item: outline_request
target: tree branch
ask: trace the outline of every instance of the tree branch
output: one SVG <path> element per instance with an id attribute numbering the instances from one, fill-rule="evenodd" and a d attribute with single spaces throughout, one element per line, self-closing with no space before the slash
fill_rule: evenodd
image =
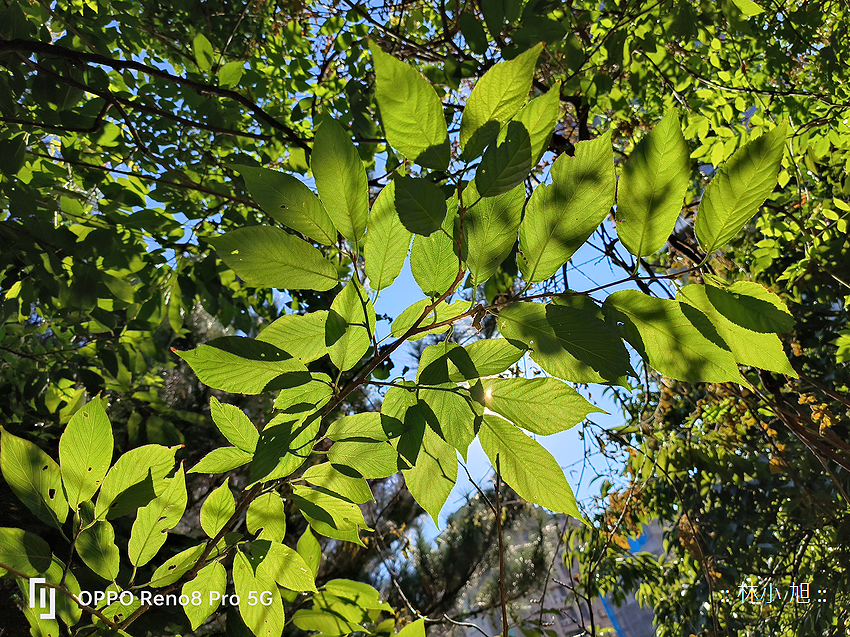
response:
<path id="1" fill-rule="evenodd" d="M 98 54 L 76 51 L 57 45 L 32 40 L 15 39 L 0 41 L 0 54 L 7 53 L 39 54 L 61 58 L 77 64 L 98 64 L 115 69 L 130 69 L 189 88 L 200 94 L 206 94 L 233 100 L 250 110 L 257 119 L 286 134 L 288 140 L 309 153 L 311 149 L 307 141 L 303 140 L 294 129 L 280 122 L 253 101 L 238 92 L 184 78 L 133 60 L 119 60 Z"/>

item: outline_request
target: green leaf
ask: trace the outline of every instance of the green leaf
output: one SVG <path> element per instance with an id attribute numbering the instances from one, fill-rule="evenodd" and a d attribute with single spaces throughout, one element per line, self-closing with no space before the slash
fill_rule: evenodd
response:
<path id="1" fill-rule="evenodd" d="M 36 445 L 27 440 L 14 436 L 0 426 L 0 466 L 5 480 L 14 494 L 44 523 L 57 528 L 67 519 L 69 508 L 63 488 L 59 465 Z"/>
<path id="2" fill-rule="evenodd" d="M 469 446 L 474 439 L 477 430 L 480 425 L 480 419 L 484 412 L 483 407 L 471 398 L 468 390 L 459 388 L 452 383 L 442 384 L 429 389 L 421 388 L 419 392 L 420 399 L 425 403 L 433 414 L 433 419 L 429 419 L 429 424 L 446 442 L 459 451 L 462 457 L 466 460 Z"/>
<path id="3" fill-rule="evenodd" d="M 239 337 L 221 337 L 190 351 L 174 352 L 186 361 L 194 371 L 201 383 L 213 388 L 233 393 L 254 394 L 262 393 L 268 383 L 273 379 L 287 372 L 306 371 L 306 367 L 301 362 L 274 346 L 257 340 Z"/>
<path id="4" fill-rule="evenodd" d="M 328 460 L 339 470 L 349 475 L 370 479 L 385 478 L 395 474 L 398 470 L 398 453 L 394 447 L 387 442 L 357 441 L 341 440 L 332 446 L 328 454 Z"/>
<path id="5" fill-rule="evenodd" d="M 454 240 L 454 224 L 456 217 L 454 207 L 446 216 L 442 226 L 444 231 L 437 232 L 428 237 L 422 236 L 414 236 L 410 257 L 410 265 L 413 276 L 425 295 L 433 297 L 438 297 L 448 290 L 457 278 L 459 267 L 459 259 L 457 255 L 457 247 Z"/>
<path id="6" fill-rule="evenodd" d="M 530 138 L 531 150 L 531 162 L 532 168 L 536 166 L 544 153 L 548 148 L 559 116 L 560 98 L 560 81 L 556 81 L 546 93 L 533 99 L 516 114 L 511 121 L 523 125 Z M 499 140 L 505 134 L 508 129 L 506 126 L 500 133 Z"/>
<path id="7" fill-rule="evenodd" d="M 119 571 L 119 550 L 115 543 L 115 534 L 112 525 L 106 521 L 97 521 L 80 532 L 75 545 L 75 549 L 85 564 L 99 576 L 109 581 L 113 581 L 117 578 Z"/>
<path id="8" fill-rule="evenodd" d="M 336 229 L 331 218 L 319 199 L 307 186 L 293 176 L 265 168 L 241 165 L 232 166 L 243 178 L 251 196 L 261 208 L 277 222 L 298 232 L 321 244 L 332 245 L 336 244 L 337 234 Z"/>
<path id="9" fill-rule="evenodd" d="M 627 160 L 618 184 L 617 205 L 617 233 L 624 246 L 634 255 L 640 257 L 655 253 L 663 247 L 673 230 L 682 208 L 690 177 L 689 152 L 679 123 L 678 112 L 671 109 L 650 133 L 642 138 Z"/>
<path id="10" fill-rule="evenodd" d="M 256 637 L 280 637 L 284 628 L 285 618 L 279 591 L 273 578 L 262 570 L 255 573 L 248 558 L 242 553 L 237 551 L 234 557 L 233 566 L 233 577 L 235 593 L 240 596 L 239 612 L 245 624 Z M 266 605 L 259 603 L 259 596 L 263 592 L 271 592 L 271 603 Z M 258 600 L 257 604 L 251 605 L 248 602 L 251 591 Z"/>
<path id="11" fill-rule="evenodd" d="M 313 529 L 320 534 L 331 538 L 351 542 L 365 546 L 359 536 L 360 529 L 368 531 L 372 530 L 366 524 L 361 511 L 357 505 L 347 501 L 328 491 L 318 488 L 313 488 L 302 486 L 295 486 L 291 497 L 292 501 Z"/>
<path id="12" fill-rule="evenodd" d="M 437 305 L 418 326 L 421 329 L 450 320 L 462 314 L 468 310 L 470 305 L 468 301 L 460 300 L 450 304 L 444 301 Z M 404 310 L 391 325 L 391 332 L 394 337 L 402 337 L 415 323 L 431 303 L 431 299 L 421 299 Z M 446 331 L 447 326 L 443 326 L 413 335 L 407 341 L 414 341 L 423 338 L 427 335 Z"/>
<path id="13" fill-rule="evenodd" d="M 100 488 L 95 509 L 95 519 L 113 519 L 134 511 L 139 506 L 143 506 L 162 491 L 165 485 L 164 479 L 174 468 L 176 451 L 180 448 L 176 446 L 170 448 L 158 445 L 145 445 L 129 451 L 121 456 L 107 474 Z"/>
<path id="14" fill-rule="evenodd" d="M 261 433 L 256 452 L 250 468 L 249 481 L 253 483 L 259 480 L 269 480 L 286 477 L 300 467 L 312 451 L 319 429 L 321 419 L 319 413 L 314 413 L 311 417 L 293 420 L 291 416 L 282 414 L 275 417 L 268 423 Z"/>
<path id="15" fill-rule="evenodd" d="M 234 60 L 223 65 L 219 70 L 217 74 L 219 85 L 224 88 L 229 88 L 238 85 L 245 71 L 242 61 Z"/>
<path id="16" fill-rule="evenodd" d="M 350 242 L 355 243 L 361 240 L 365 232 L 369 206 L 367 176 L 358 152 L 348 134 L 335 120 L 326 116 L 316 132 L 311 160 L 311 166 L 320 198 L 339 233 Z"/>
<path id="17" fill-rule="evenodd" d="M 211 416 L 217 427 L 224 437 L 233 445 L 239 449 L 251 454 L 255 451 L 259 434 L 256 428 L 241 409 L 233 405 L 221 403 L 213 396 L 210 401 L 210 410 Z"/>
<path id="18" fill-rule="evenodd" d="M 413 622 L 408 624 L 397 633 L 397 637 L 425 637 L 426 633 L 424 624 L 425 620 L 423 617 Z"/>
<path id="19" fill-rule="evenodd" d="M 395 182 L 389 182 L 381 191 L 372 207 L 369 217 L 364 249 L 366 275 L 369 280 L 369 287 L 377 291 L 389 287 L 399 275 L 403 267 L 410 245 L 412 234 L 401 222 L 396 210 L 395 199 Z"/>
<path id="20" fill-rule="evenodd" d="M 730 353 L 709 340 L 689 321 L 677 301 L 654 298 L 634 290 L 617 291 L 608 297 L 603 306 L 603 311 L 609 321 L 614 320 L 622 324 L 627 339 L 638 352 L 654 369 L 671 378 L 689 382 L 741 382 L 741 377 L 734 359 Z"/>
<path id="21" fill-rule="evenodd" d="M 200 520 L 201 526 L 204 531 L 210 538 L 214 538 L 224 527 L 227 522 L 235 512 L 235 500 L 229 486 L 229 478 L 222 485 L 209 494 L 201 508 L 200 513 Z"/>
<path id="22" fill-rule="evenodd" d="M 297 372 L 282 375 L 271 386 L 279 390 L 273 407 L 290 416 L 307 415 L 322 408 L 333 396 L 333 383 L 329 375 L 319 372 Z"/>
<path id="23" fill-rule="evenodd" d="M 328 312 L 323 310 L 300 315 L 284 315 L 276 320 L 259 334 L 256 340 L 269 343 L 282 350 L 288 352 L 300 361 L 305 364 L 318 359 L 327 354 L 327 348 L 325 344 L 325 335 Z"/>
<path id="24" fill-rule="evenodd" d="M 330 424 L 325 436 L 334 441 L 360 438 L 375 441 L 386 441 L 393 437 L 400 435 L 400 431 L 395 431 L 392 426 L 399 424 L 390 419 L 382 417 L 380 413 L 374 412 L 364 412 L 343 417 Z"/>
<path id="25" fill-rule="evenodd" d="M 374 333 L 376 319 L 374 307 L 366 292 L 356 281 L 351 280 L 333 300 L 326 325 L 326 343 L 331 360 L 340 371 L 348 370 L 358 363 L 368 350 Z"/>
<path id="26" fill-rule="evenodd" d="M 615 183 L 611 134 L 609 132 L 596 139 L 576 144 L 574 158 L 562 153 L 555 162 L 550 173 L 553 183 L 539 185 L 531 195 L 519 231 L 520 252 L 517 261 L 526 282 L 541 282 L 553 276 L 585 242 L 605 218 L 614 202 Z"/>
<path id="27" fill-rule="evenodd" d="M 785 374 L 792 377 L 798 376 L 785 355 L 782 344 L 776 334 L 755 332 L 734 323 L 716 309 L 712 301 L 712 290 L 728 295 L 729 293 L 710 286 L 691 284 L 680 289 L 676 297 L 681 303 L 681 308 L 684 314 L 703 335 L 720 347 L 731 352 L 737 363 Z M 772 310 L 779 313 L 774 306 L 766 303 Z M 711 325 L 707 325 L 703 317 L 707 318 Z"/>
<path id="28" fill-rule="evenodd" d="M 460 143 L 463 150 L 463 157 L 468 160 L 475 158 L 497 137 L 501 125 L 511 119 L 527 101 L 537 60 L 542 49 L 542 43 L 530 48 L 512 60 L 498 63 L 486 72 L 473 88 L 464 108 L 460 131 Z"/>
<path id="29" fill-rule="evenodd" d="M 381 600 L 379 591 L 367 583 L 363 582 L 346 579 L 334 579 L 329 581 L 324 585 L 323 589 L 334 597 L 347 602 L 361 609 L 372 610 L 383 610 L 392 613 L 393 610 L 389 603 Z"/>
<path id="30" fill-rule="evenodd" d="M 421 447 L 414 468 L 402 472 L 407 486 L 412 496 L 433 519 L 435 524 L 439 527 L 439 514 L 457 480 L 458 463 L 455 448 L 446 442 L 430 428 L 426 427 Z"/>
<path id="31" fill-rule="evenodd" d="M 211 451 L 187 472 L 190 473 L 206 473 L 211 474 L 227 472 L 242 466 L 252 461 L 253 454 L 234 447 L 220 447 Z"/>
<path id="32" fill-rule="evenodd" d="M 375 500 L 366 480 L 361 477 L 353 477 L 340 472 L 327 461 L 313 466 L 302 474 L 302 478 L 311 484 L 333 492 L 357 504 L 361 504 Z"/>
<path id="33" fill-rule="evenodd" d="M 583 421 L 589 413 L 605 412 L 589 402 L 574 389 L 561 381 L 554 378 L 525 379 L 521 378 L 501 379 L 490 378 L 482 381 L 482 391 L 486 407 L 510 420 L 516 425 L 536 434 L 548 435 L 564 431 Z"/>
<path id="34" fill-rule="evenodd" d="M 252 557 L 257 560 L 262 560 L 256 570 L 258 574 L 262 572 L 267 577 L 275 581 L 281 586 L 293 591 L 316 591 L 314 575 L 308 565 L 299 553 L 282 543 L 265 540 L 256 540 L 251 543 Z"/>
<path id="35" fill-rule="evenodd" d="M 499 331 L 508 339 L 522 343 L 529 348 L 531 358 L 549 374 L 571 382 L 618 382 L 630 369 L 628 354 L 620 338 L 602 321 L 592 314 L 573 308 L 551 304 L 525 303 L 515 303 L 504 308 L 499 315 Z"/>
<path id="36" fill-rule="evenodd" d="M 743 15 L 750 16 L 757 15 L 764 12 L 764 9 L 752 0 L 733 0 L 733 2 Z"/>
<path id="37" fill-rule="evenodd" d="M 512 190 L 524 181 L 532 168 L 532 149 L 530 136 L 524 125 L 520 122 L 512 121 L 505 126 L 504 139 L 499 139 L 485 150 L 475 175 L 475 183 L 481 197 L 492 197 L 506 193 Z"/>
<path id="38" fill-rule="evenodd" d="M 81 408 L 71 419 L 59 441 L 59 455 L 62 480 L 69 506 L 76 511 L 80 503 L 91 499 L 100 486 L 110 466 L 113 452 L 113 438 L 111 425 L 100 399 L 94 399 Z"/>
<path id="39" fill-rule="evenodd" d="M 297 551 L 307 565 L 315 579 L 321 560 L 322 551 L 321 546 L 313 534 L 309 525 L 297 542 Z"/>
<path id="40" fill-rule="evenodd" d="M 526 351 L 503 339 L 484 339 L 463 347 L 447 341 L 430 346 L 424 350 L 419 362 L 419 369 L 417 375 L 417 382 L 424 385 L 437 385 L 449 382 L 460 382 L 501 373 L 519 360 Z"/>
<path id="41" fill-rule="evenodd" d="M 397 215 L 401 223 L 408 231 L 417 235 L 428 236 L 439 230 L 444 224 L 447 213 L 447 204 L 442 190 L 435 184 L 427 179 L 404 176 L 398 176 L 393 180 L 394 188 L 394 202 Z"/>
<path id="42" fill-rule="evenodd" d="M 787 123 L 783 123 L 767 133 L 751 141 L 735 152 L 732 156 L 717 172 L 703 195 L 695 223 L 695 232 L 701 247 L 706 254 L 711 254 L 737 235 L 773 191 L 784 152 L 787 133 Z"/>
<path id="43" fill-rule="evenodd" d="M 293 615 L 293 622 L 295 626 L 304 631 L 313 632 L 330 637 L 335 637 L 363 631 L 362 627 L 356 623 L 350 622 L 338 615 L 329 612 L 325 612 L 318 610 L 300 609 Z"/>
<path id="44" fill-rule="evenodd" d="M 445 171 L 449 163 L 449 142 L 442 104 L 433 87 L 416 69 L 384 52 L 371 40 L 369 46 L 373 56 L 376 79 L 376 98 L 388 143 L 405 156 L 421 166 Z"/>
<path id="45" fill-rule="evenodd" d="M 277 492 L 272 491 L 259 496 L 249 505 L 246 515 L 246 527 L 251 534 L 259 534 L 256 538 L 280 542 L 284 540 L 286 532 L 286 514 L 283 500 Z"/>
<path id="46" fill-rule="evenodd" d="M 208 239 L 226 265 L 249 285 L 256 287 L 266 287 L 284 289 L 308 289 L 320 291 L 331 290 L 338 282 L 337 269 L 320 251 L 305 241 L 278 228 L 267 226 L 252 226 L 234 230 L 218 237 Z"/>
<path id="47" fill-rule="evenodd" d="M 575 498 L 561 468 L 548 451 L 509 422 L 497 416 L 485 415 L 479 436 L 483 449 L 495 468 L 498 462 L 502 479 L 524 499 L 528 502 L 542 506 L 554 512 L 567 514 L 584 521 L 578 509 Z"/>
<path id="48" fill-rule="evenodd" d="M 164 491 L 147 505 L 139 509 L 136 519 L 133 524 L 128 545 L 128 555 L 131 563 L 138 567 L 145 565 L 154 557 L 166 540 L 166 531 L 176 526 L 182 517 L 187 503 L 187 494 L 182 463 L 174 477 L 170 479 Z"/>
<path id="49" fill-rule="evenodd" d="M 481 339 L 463 347 L 464 353 L 462 357 L 458 354 L 450 354 L 448 362 L 448 381 L 459 382 L 499 374 L 505 371 L 521 359 L 527 349 L 518 347 L 504 338 L 494 338 L 492 339 Z"/>
<path id="50" fill-rule="evenodd" d="M 486 52 L 488 47 L 488 37 L 480 21 L 476 17 L 469 13 L 461 13 L 459 21 L 461 33 L 473 52 L 480 55 Z"/>
<path id="51" fill-rule="evenodd" d="M 148 585 L 151 587 L 162 587 L 167 586 L 177 581 L 192 568 L 203 553 L 206 547 L 206 542 L 187 549 L 170 558 L 156 569 Z"/>
<path id="52" fill-rule="evenodd" d="M 180 592 L 189 599 L 189 604 L 182 606 L 189 620 L 193 631 L 203 624 L 205 620 L 217 610 L 226 591 L 227 575 L 224 567 L 218 562 L 214 562 L 203 567 L 191 581 L 185 583 Z M 217 592 L 218 596 L 212 596 L 210 592 Z"/>
<path id="53" fill-rule="evenodd" d="M 705 292 L 712 306 L 728 320 L 745 329 L 762 333 L 787 333 L 794 329 L 795 321 L 782 300 L 775 294 L 758 283 L 747 281 L 739 281 L 734 283 L 725 290 L 714 286 L 707 286 Z"/>
<path id="54" fill-rule="evenodd" d="M 196 63 L 199 69 L 204 72 L 210 70 L 215 62 L 215 52 L 210 42 L 202 33 L 198 33 L 193 40 L 193 50 Z"/>
<path id="55" fill-rule="evenodd" d="M 416 392 L 411 390 L 415 386 L 407 381 L 404 387 L 395 386 L 389 389 L 385 395 L 381 407 L 381 413 L 382 421 L 400 423 L 400 435 L 391 440 L 399 454 L 398 465 L 399 469 L 411 468 L 415 465 L 421 446 L 427 422 L 432 413 L 424 401 L 419 400 Z"/>
<path id="56" fill-rule="evenodd" d="M 0 527 L 0 562 L 23 573 L 29 577 L 34 577 L 47 571 L 50 566 L 52 553 L 49 545 L 40 537 L 32 533 L 16 528 Z M 0 567 L 0 575 L 4 575 L 6 571 Z"/>
<path id="57" fill-rule="evenodd" d="M 476 189 L 476 181 L 472 181 L 463 192 L 464 203 L 467 207 L 464 220 L 464 242 L 467 250 L 466 263 L 475 284 L 483 283 L 496 273 L 504 259 L 509 255 L 515 244 L 525 202 L 525 188 L 522 184 L 500 196 L 481 198 Z"/>

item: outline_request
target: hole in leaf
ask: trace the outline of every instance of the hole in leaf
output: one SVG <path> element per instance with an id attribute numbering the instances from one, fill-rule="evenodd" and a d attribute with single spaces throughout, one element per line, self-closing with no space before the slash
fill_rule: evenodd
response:
<path id="1" fill-rule="evenodd" d="M 48 469 L 48 465 L 44 465 L 43 469 L 42 470 L 44 471 Z"/>
<path id="2" fill-rule="evenodd" d="M 89 472 L 93 471 L 92 470 L 92 467 L 90 467 L 86 470 Z"/>
<path id="3" fill-rule="evenodd" d="M 48 491 L 48 495 L 51 500 L 55 498 L 56 493 L 56 489 L 52 488 L 51 487 Z"/>

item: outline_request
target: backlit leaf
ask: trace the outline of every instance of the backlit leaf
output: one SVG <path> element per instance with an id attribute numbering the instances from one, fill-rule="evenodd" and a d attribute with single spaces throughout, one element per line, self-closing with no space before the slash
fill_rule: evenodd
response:
<path id="1" fill-rule="evenodd" d="M 95 509 L 95 519 L 107 518 L 112 519 L 134 511 L 139 506 L 143 506 L 164 489 L 166 483 L 163 478 L 174 469 L 175 457 L 178 446 L 166 447 L 159 445 L 145 445 L 126 452 L 120 457 L 109 471 L 103 481 L 99 492 Z"/>
<path id="2" fill-rule="evenodd" d="M 519 229 L 520 252 L 517 261 L 525 281 L 540 282 L 554 275 L 587 240 L 610 211 L 614 202 L 615 182 L 611 135 L 609 131 L 597 139 L 580 142 L 575 146 L 575 157 L 561 154 L 551 168 L 551 184 L 541 184 L 534 191 L 527 205 L 525 215 Z"/>
<path id="3" fill-rule="evenodd" d="M 115 534 L 112 525 L 106 521 L 96 521 L 93 525 L 81 531 L 76 541 L 75 548 L 83 562 L 98 575 L 109 581 L 113 581 L 117 578 L 119 570 L 119 550 L 115 543 Z"/>
<path id="4" fill-rule="evenodd" d="M 617 291 L 608 297 L 602 308 L 608 320 L 622 324 L 627 339 L 638 352 L 654 369 L 671 378 L 691 382 L 739 382 L 741 377 L 734 359 L 730 352 L 707 339 L 686 317 L 677 301 L 654 298 L 634 290 Z"/>
<path id="5" fill-rule="evenodd" d="M 332 246 L 336 243 L 337 235 L 333 222 L 318 197 L 302 182 L 291 175 L 260 167 L 237 165 L 234 167 L 244 179 L 246 186 L 254 201 L 277 222 L 298 232 L 319 243 Z"/>
<path id="6" fill-rule="evenodd" d="M 637 145 L 626 162 L 618 184 L 617 205 L 617 233 L 624 246 L 633 254 L 639 257 L 655 253 L 663 247 L 673 230 L 680 213 L 689 181 L 689 151 L 680 127 L 677 111 L 671 110 Z"/>
<path id="7" fill-rule="evenodd" d="M 602 321 L 591 314 L 574 308 L 551 304 L 515 303 L 504 308 L 499 315 L 499 330 L 509 340 L 520 342 L 529 348 L 530 357 L 548 373 L 561 379 L 573 382 L 618 382 L 630 369 L 628 354 L 620 338 Z"/>
<path id="8" fill-rule="evenodd" d="M 259 532 L 257 539 L 264 539 L 279 542 L 284 540 L 286 532 L 286 514 L 283 500 L 277 492 L 273 491 L 261 495 L 251 502 L 246 512 L 246 527 L 250 533 L 255 534 Z"/>
<path id="9" fill-rule="evenodd" d="M 224 473 L 245 465 L 252 460 L 253 454 L 244 451 L 235 447 L 220 447 L 213 450 L 206 455 L 187 472 L 190 473 Z"/>
<path id="10" fill-rule="evenodd" d="M 259 434 L 256 428 L 241 409 L 233 405 L 221 403 L 213 396 L 210 401 L 210 411 L 212 418 L 222 435 L 233 445 L 243 451 L 251 454 L 255 451 Z"/>
<path id="11" fill-rule="evenodd" d="M 369 348 L 376 321 L 374 307 L 365 290 L 355 281 L 350 281 L 333 300 L 326 325 L 326 344 L 332 362 L 340 371 L 345 371 L 357 364 Z"/>
<path id="12" fill-rule="evenodd" d="M 208 495 L 201 508 L 200 515 L 200 520 L 201 526 L 206 534 L 212 538 L 223 528 L 235 511 L 235 501 L 229 486 L 229 480 L 225 480 L 223 484 Z"/>
<path id="13" fill-rule="evenodd" d="M 500 62 L 487 71 L 475 85 L 464 108 L 460 131 L 460 142 L 465 159 L 474 159 L 498 136 L 500 125 L 510 120 L 527 101 L 537 60 L 542 49 L 542 44 L 538 44 L 510 61 Z"/>
<path id="14" fill-rule="evenodd" d="M 441 231 L 436 232 L 429 236 L 414 236 L 410 257 L 410 265 L 413 276 L 425 295 L 437 297 L 445 293 L 456 279 L 459 271 L 459 259 L 457 255 L 457 247 L 454 240 L 454 223 L 456 214 L 454 206 L 446 216 Z"/>
<path id="15" fill-rule="evenodd" d="M 712 301 L 711 293 L 714 289 L 723 294 L 730 294 L 711 286 L 692 284 L 680 289 L 677 296 L 684 314 L 704 336 L 720 347 L 729 350 L 737 363 L 780 373 L 793 377 L 797 377 L 784 352 L 782 344 L 776 334 L 755 332 L 736 324 L 718 311 Z M 781 314 L 773 305 L 765 303 L 774 311 Z M 706 325 L 701 315 L 708 319 L 711 325 Z M 692 311 L 689 306 L 695 308 L 697 312 Z"/>
<path id="16" fill-rule="evenodd" d="M 485 406 L 510 420 L 518 426 L 537 434 L 547 435 L 566 430 L 583 421 L 588 414 L 603 411 L 589 402 L 574 389 L 558 379 L 552 378 L 526 379 L 522 378 L 500 379 L 492 378 L 481 381 Z"/>
<path id="17" fill-rule="evenodd" d="M 274 346 L 257 340 L 239 337 L 222 337 L 199 346 L 193 350 L 175 353 L 187 362 L 202 383 L 216 389 L 233 393 L 260 394 L 270 381 L 284 373 L 296 371 L 306 371 L 306 367 L 298 360 Z"/>
<path id="18" fill-rule="evenodd" d="M 59 528 L 66 519 L 69 511 L 69 507 L 64 493 L 59 465 L 32 442 L 15 436 L 0 426 L 0 466 L 5 480 L 14 494 L 44 523 Z"/>
<path id="19" fill-rule="evenodd" d="M 189 599 L 190 603 L 182 606 L 194 632 L 209 616 L 217 610 L 226 591 L 227 575 L 224 567 L 218 562 L 214 562 L 202 568 L 193 579 L 183 585 L 181 593 Z M 217 592 L 219 596 L 212 596 L 210 592 Z M 195 604 L 193 599 L 199 599 L 201 603 Z"/>
<path id="20" fill-rule="evenodd" d="M 426 428 L 416 463 L 412 469 L 403 471 L 405 482 L 412 496 L 431 516 L 439 528 L 439 514 L 456 482 L 458 466 L 455 448 L 446 442 L 430 428 Z"/>
<path id="21" fill-rule="evenodd" d="M 177 525 L 183 515 L 187 502 L 187 494 L 183 469 L 181 465 L 174 477 L 169 480 L 167 486 L 162 494 L 140 509 L 133 524 L 128 546 L 128 556 L 132 564 L 137 567 L 145 565 L 154 557 L 166 540 L 167 536 L 165 532 Z"/>
<path id="22" fill-rule="evenodd" d="M 71 419 L 59 441 L 59 455 L 62 480 L 68 502 L 73 509 L 77 509 L 80 503 L 91 499 L 100 486 L 110 466 L 113 453 L 113 441 L 112 428 L 100 399 L 94 399 L 81 408 Z"/>
<path id="23" fill-rule="evenodd" d="M 464 204 L 467 208 L 464 220 L 464 238 L 467 252 L 466 262 L 473 280 L 477 284 L 485 281 L 496 272 L 503 261 L 509 255 L 515 244 L 525 202 L 525 189 L 523 185 L 517 185 L 514 189 L 495 197 L 481 198 L 476 189 L 476 182 L 472 181 L 463 192 Z"/>
<path id="24" fill-rule="evenodd" d="M 553 457 L 538 443 L 506 420 L 496 416 L 485 415 L 479 436 L 483 449 L 495 468 L 497 464 L 497 456 L 502 479 L 526 501 L 545 507 L 553 512 L 564 513 L 583 521 L 574 496 L 561 468 Z"/>
<path id="25" fill-rule="evenodd" d="M 320 198 L 339 233 L 348 240 L 355 243 L 361 240 L 365 232 L 369 206 L 367 176 L 360 157 L 348 133 L 333 118 L 325 117 L 316 132 L 311 160 L 311 165 Z"/>
<path id="26" fill-rule="evenodd" d="M 261 331 L 256 340 L 268 343 L 288 353 L 305 364 L 318 359 L 327 354 L 327 348 L 325 344 L 325 332 L 328 312 L 323 310 L 313 312 L 301 315 L 293 314 L 281 316 L 265 329 Z"/>
<path id="27" fill-rule="evenodd" d="M 336 267 L 322 255 L 320 251 L 305 241 L 281 229 L 268 226 L 251 226 L 234 230 L 209 240 L 225 264 L 249 285 L 257 287 L 266 287 L 284 289 L 306 289 L 325 291 L 334 287 L 339 282 Z"/>
<path id="28" fill-rule="evenodd" d="M 751 141 L 735 152 L 713 177 L 702 198 L 695 222 L 695 233 L 703 250 L 709 255 L 736 236 L 764 202 L 774 189 L 784 152 L 788 123 L 783 123 L 770 131 Z"/>
<path id="29" fill-rule="evenodd" d="M 395 182 L 392 182 L 383 188 L 372 207 L 369 217 L 364 249 L 366 275 L 369 280 L 369 286 L 375 290 L 381 290 L 390 286 L 400 274 L 409 249 L 412 234 L 401 222 L 395 208 Z"/>
<path id="30" fill-rule="evenodd" d="M 373 56 L 376 79 L 376 98 L 387 139 L 391 146 L 419 165 L 439 170 L 446 170 L 449 162 L 449 142 L 442 104 L 431 84 L 413 67 L 383 52 L 375 43 L 370 41 L 369 45 Z"/>

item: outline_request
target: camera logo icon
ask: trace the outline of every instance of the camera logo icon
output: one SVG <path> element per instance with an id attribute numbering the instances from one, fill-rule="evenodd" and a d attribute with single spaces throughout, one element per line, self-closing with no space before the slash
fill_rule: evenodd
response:
<path id="1" fill-rule="evenodd" d="M 37 586 L 40 584 L 46 584 L 46 578 L 29 578 L 29 608 L 36 608 L 48 611 L 39 615 L 40 619 L 55 619 L 55 589 L 47 586 Z M 38 603 L 36 605 L 36 590 L 39 590 Z"/>

